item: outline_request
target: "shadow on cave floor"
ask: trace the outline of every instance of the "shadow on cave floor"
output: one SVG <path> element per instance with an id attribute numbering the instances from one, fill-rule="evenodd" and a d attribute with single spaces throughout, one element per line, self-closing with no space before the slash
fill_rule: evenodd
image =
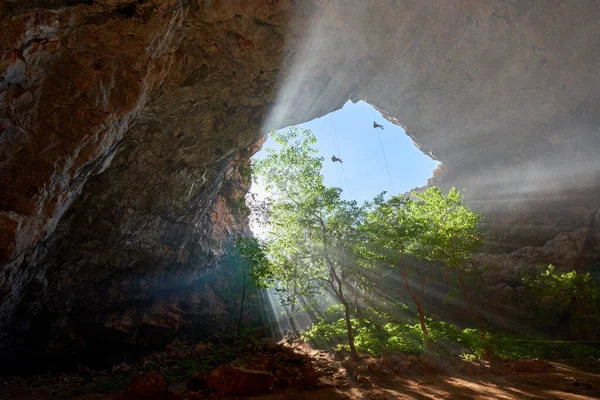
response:
<path id="1" fill-rule="evenodd" d="M 112 370 L 92 371 L 86 368 L 74 374 L 56 374 L 26 378 L 10 377 L 0 379 L 0 399 L 115 399 L 124 400 L 149 399 L 221 399 L 290 400 L 368 399 L 372 400 L 405 399 L 594 399 L 600 398 L 600 374 L 598 368 L 575 366 L 560 362 L 549 363 L 541 360 L 470 362 L 459 359 L 448 359 L 402 354 L 379 358 L 364 357 L 359 363 L 334 355 L 327 352 L 313 349 L 302 343 L 282 341 L 278 344 L 260 338 L 235 342 L 209 342 L 197 343 L 176 341 L 163 352 L 152 354 L 136 364 L 115 366 Z M 250 370 L 271 376 L 277 383 L 257 395 L 229 395 L 206 388 L 219 365 L 239 365 L 242 371 Z M 230 373 L 223 382 L 227 387 L 244 378 Z M 245 382 L 255 388 L 256 382 Z M 203 390 L 193 385 L 205 385 Z M 156 376 L 161 380 L 161 384 L 156 383 Z"/>

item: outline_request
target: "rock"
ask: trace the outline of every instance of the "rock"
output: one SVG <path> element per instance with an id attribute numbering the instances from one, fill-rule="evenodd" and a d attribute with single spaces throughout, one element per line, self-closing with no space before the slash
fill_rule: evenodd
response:
<path id="1" fill-rule="evenodd" d="M 394 365 L 395 366 L 391 369 L 395 372 L 398 373 L 403 373 L 409 370 L 413 364 L 409 361 L 407 360 L 403 360 Z"/>
<path id="2" fill-rule="evenodd" d="M 362 388 L 367 389 L 371 389 L 373 388 L 373 384 L 372 383 L 368 377 L 364 375 L 358 375 L 356 379 L 356 382 L 360 384 Z"/>
<path id="3" fill-rule="evenodd" d="M 274 357 L 270 355 L 265 354 L 256 359 L 255 359 L 247 363 L 247 368 L 254 370 L 263 370 L 269 372 L 274 372 L 276 366 Z"/>
<path id="4" fill-rule="evenodd" d="M 276 383 L 274 376 L 266 371 L 251 370 L 237 365 L 226 365 L 218 368 L 211 372 L 208 377 L 208 381 L 209 387 L 212 392 L 222 392 L 228 395 L 237 395 L 261 393 L 269 391 Z"/>
<path id="5" fill-rule="evenodd" d="M 423 354 L 419 357 L 419 363 L 425 372 L 434 372 L 438 371 L 438 367 L 439 363 L 436 359 L 430 356 Z"/>
<path id="6" fill-rule="evenodd" d="M 417 363 L 413 363 L 415 364 L 411 364 L 408 370 L 412 373 L 420 375 L 424 373 L 425 371 L 423 367 L 419 364 Z"/>
<path id="7" fill-rule="evenodd" d="M 370 361 L 367 366 L 368 370 L 373 373 L 377 373 L 381 371 L 381 368 L 379 364 L 375 361 Z"/>
<path id="8" fill-rule="evenodd" d="M 404 357 L 402 355 L 398 354 L 389 354 L 391 355 L 384 356 L 382 359 L 382 364 L 386 365 L 386 366 L 391 368 L 395 366 L 397 364 L 403 361 L 404 361 Z"/>
<path id="9" fill-rule="evenodd" d="M 117 365 L 112 368 L 112 373 L 115 374 L 127 373 L 128 372 L 131 370 L 131 366 L 130 366 L 126 363 L 124 362 Z"/>
<path id="10" fill-rule="evenodd" d="M 189 377 L 186 382 L 187 390 L 193 392 L 198 392 L 206 390 L 209 388 L 208 379 L 208 375 L 204 373 L 198 372 Z"/>
<path id="11" fill-rule="evenodd" d="M 453 369 L 453 365 L 451 361 L 447 360 L 443 360 L 440 365 L 439 368 L 441 371 L 446 372 L 451 371 L 449 370 Z"/>
<path id="12" fill-rule="evenodd" d="M 477 375 L 477 367 L 472 363 L 468 362 L 464 364 L 464 372 L 469 376 L 473 376 Z"/>
<path id="13" fill-rule="evenodd" d="M 534 359 L 532 360 L 520 360 L 514 363 L 513 368 L 515 372 L 519 373 L 542 372 L 547 370 L 553 368 L 552 365 L 540 359 Z"/>
<path id="14" fill-rule="evenodd" d="M 227 304 L 219 295 L 219 282 L 211 279 L 229 234 L 248 231 L 248 220 L 233 209 L 248 188 L 240 174 L 263 132 L 308 121 L 338 109 L 348 100 L 366 100 L 379 109 L 388 120 L 402 126 L 420 150 L 443 163 L 429 182 L 445 189 L 456 186 L 466 189 L 466 200 L 485 215 L 484 227 L 494 238 L 483 251 L 492 257 L 513 254 L 496 278 L 507 283 L 522 266 L 554 262 L 573 269 L 593 263 L 600 257 L 600 237 L 581 230 L 585 213 L 598 210 L 598 92 L 595 84 L 600 56 L 596 50 L 600 12 L 595 0 L 577 0 L 577 7 L 564 8 L 563 2 L 536 2 L 533 19 L 531 2 L 474 0 L 437 7 L 437 1 L 427 0 L 385 7 L 372 0 L 213 2 L 165 0 L 145 1 L 3 1 L 0 74 L 2 143 L 0 150 L 0 335 L 5 343 L 20 343 L 26 337 L 27 343 L 4 354 L 31 364 L 30 351 L 67 360 L 100 344 L 105 334 L 136 346 L 158 345 L 198 320 L 215 332 L 226 326 Z M 315 46 L 305 27 L 321 33 L 317 52 L 304 53 Z M 34 321 L 47 321 L 47 328 L 23 334 Z M 454 38 L 467 45 L 453 46 L 441 38 Z M 285 76 L 299 77 L 291 87 Z M 77 327 L 90 324 L 84 335 Z M 502 304 L 502 298 L 486 296 Z"/>
<path id="15" fill-rule="evenodd" d="M 413 354 L 410 354 L 407 359 L 409 362 L 414 363 L 418 363 L 420 358 L 418 357 L 421 357 Z"/>
<path id="16" fill-rule="evenodd" d="M 173 391 L 168 391 L 167 393 L 166 400 L 184 400 L 184 398 L 179 394 Z"/>
<path id="17" fill-rule="evenodd" d="M 164 400 L 167 395 L 167 385 L 165 379 L 156 372 L 151 372 L 136 380 L 127 387 L 124 393 L 120 396 L 120 400 Z"/>
<path id="18" fill-rule="evenodd" d="M 345 349 L 339 349 L 341 350 L 336 350 L 334 353 L 334 360 L 337 361 L 343 361 L 348 357 L 350 353 Z"/>
<path id="19" fill-rule="evenodd" d="M 194 356 L 200 356 L 205 354 L 211 351 L 212 349 L 212 344 L 208 343 L 200 343 L 194 348 L 193 353 Z"/>

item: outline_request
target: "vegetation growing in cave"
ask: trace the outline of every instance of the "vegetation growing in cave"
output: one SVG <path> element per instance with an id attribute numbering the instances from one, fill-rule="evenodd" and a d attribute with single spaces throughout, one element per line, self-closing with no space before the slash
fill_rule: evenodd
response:
<path id="1" fill-rule="evenodd" d="M 528 291 L 528 295 L 533 301 L 535 314 L 541 324 L 546 324 L 548 320 L 563 320 L 573 335 L 579 337 L 596 338 L 599 332 L 600 326 L 600 284 L 592 278 L 591 273 L 579 273 L 575 271 L 558 271 L 551 265 L 545 269 L 541 268 L 523 276 L 523 283 Z"/>
<path id="2" fill-rule="evenodd" d="M 337 301 L 344 306 L 347 337 L 351 352 L 356 357 L 353 328 L 351 322 L 353 307 L 350 299 L 352 292 L 365 283 L 361 271 L 369 266 L 360 255 L 366 239 L 364 221 L 369 204 L 360 205 L 353 201 L 341 200 L 341 189 L 325 187 L 321 173 L 323 159 L 316 156 L 316 151 L 312 146 L 316 140 L 312 133 L 293 128 L 289 132 L 274 134 L 276 140 L 282 147 L 279 153 L 271 150 L 266 158 L 256 163 L 256 174 L 264 179 L 267 190 L 277 191 L 278 196 L 271 207 L 270 239 L 266 248 L 272 274 L 277 279 L 282 301 L 295 307 L 300 298 L 312 298 L 326 291 L 334 295 Z"/>
<path id="3" fill-rule="evenodd" d="M 323 159 L 317 155 L 314 136 L 310 131 L 294 128 L 288 131 L 274 133 L 273 137 L 281 147 L 278 151 L 268 149 L 268 156 L 253 165 L 253 174 L 271 193 L 267 218 L 268 234 L 264 240 L 244 243 L 253 246 L 245 262 L 261 264 L 253 278 L 263 287 L 274 287 L 282 303 L 297 309 L 300 303 L 314 315 L 313 325 L 302 334 L 303 338 L 319 348 L 347 348 L 355 358 L 361 352 L 377 355 L 394 351 L 417 353 L 429 350 L 472 357 L 490 356 L 523 357 L 557 353 L 557 346 L 529 341 L 525 338 L 489 332 L 489 325 L 474 307 L 471 293 L 474 273 L 471 257 L 481 243 L 483 235 L 478 228 L 482 217 L 468 208 L 459 190 L 453 189 L 446 193 L 434 187 L 406 196 L 399 195 L 386 199 L 385 192 L 362 204 L 341 199 L 341 188 L 325 186 L 321 172 Z M 541 308 L 554 301 L 577 312 L 593 328 L 597 309 L 598 291 L 589 275 L 557 274 L 551 268 L 524 281 Z M 450 289 L 450 299 L 462 299 L 475 328 L 457 326 L 430 316 L 425 304 L 426 291 L 433 277 Z M 559 353 L 565 355 L 595 355 L 598 349 L 582 344 L 559 346 Z M 399 276 L 395 287 L 383 286 L 376 275 Z M 310 300 L 321 302 L 329 296 L 337 304 L 325 311 Z M 400 297 L 398 293 L 405 295 L 406 305 L 388 299 Z M 407 311 L 410 302 L 416 312 Z"/>
<path id="4" fill-rule="evenodd" d="M 346 338 L 351 354 L 357 356 L 353 318 L 360 316 L 360 297 L 377 289 L 368 277 L 368 271 L 383 264 L 400 269 L 403 284 L 417 307 L 422 335 L 429 336 L 422 302 L 428 279 L 427 270 L 405 266 L 404 259 L 408 255 L 425 260 L 436 260 L 456 275 L 463 293 L 475 320 L 479 321 L 471 306 L 466 280 L 469 270 L 465 265 L 471 253 L 480 241 L 480 233 L 477 228 L 480 217 L 464 205 L 460 193 L 453 189 L 445 196 L 437 187 L 413 194 L 413 199 L 400 195 L 384 201 L 384 193 L 364 204 L 340 199 L 341 189 L 324 185 L 321 170 L 324 159 L 317 156 L 314 135 L 309 131 L 293 128 L 289 131 L 272 134 L 281 147 L 279 151 L 270 150 L 266 158 L 257 162 L 255 168 L 256 177 L 262 180 L 267 189 L 277 194 L 270 210 L 270 231 L 261 261 L 269 264 L 261 270 L 268 271 L 277 283 L 282 302 L 294 306 L 300 298 L 312 298 L 326 294 L 332 295 L 343 308 Z M 418 276 L 420 283 L 419 288 L 413 289 L 412 284 Z M 481 325 L 481 339 L 486 335 Z"/>

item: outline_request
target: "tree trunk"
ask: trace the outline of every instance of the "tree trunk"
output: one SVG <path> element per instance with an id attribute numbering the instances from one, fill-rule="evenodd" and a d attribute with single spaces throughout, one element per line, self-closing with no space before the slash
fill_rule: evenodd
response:
<path id="1" fill-rule="evenodd" d="M 595 332 L 596 328 L 596 321 L 587 311 L 584 305 L 584 302 L 580 300 L 579 296 L 575 295 L 576 302 L 580 311 L 588 321 L 592 330 L 592 332 Z"/>
<path id="2" fill-rule="evenodd" d="M 470 297 L 463 275 L 459 272 L 458 274 L 461 287 L 463 294 L 467 304 L 467 307 L 473 319 L 480 331 L 483 337 L 485 335 L 485 329 L 483 323 L 474 311 L 471 301 Z"/>
<path id="3" fill-rule="evenodd" d="M 470 313 L 480 332 L 480 338 L 484 341 L 486 334 L 485 326 L 479 318 L 473 309 L 469 293 L 465 281 L 464 277 L 461 272 L 458 272 L 458 275 L 462 291 L 467 304 L 468 309 Z M 484 343 L 483 347 L 484 351 L 484 357 L 488 359 L 491 358 L 492 352 L 489 344 Z"/>
<path id="4" fill-rule="evenodd" d="M 421 302 L 417 302 L 417 308 L 419 316 L 421 328 L 423 332 L 426 337 L 428 336 L 428 330 L 425 323 L 424 313 L 421 304 Z"/>
<path id="5" fill-rule="evenodd" d="M 401 273 L 404 283 L 411 297 L 415 303 L 417 307 L 417 309 L 419 316 L 421 328 L 426 339 L 428 335 L 428 330 L 425 323 L 424 311 L 422 307 L 422 298 L 418 298 L 414 293 L 408 281 L 406 273 L 403 269 Z M 424 289 L 425 282 L 423 282 L 423 291 Z"/>
<path id="6" fill-rule="evenodd" d="M 347 328 L 347 331 L 351 356 L 353 360 L 358 360 L 358 354 L 355 347 L 353 330 L 351 322 L 350 305 L 348 302 L 344 302 L 343 304 L 345 308 L 345 316 Z"/>
<path id="7" fill-rule="evenodd" d="M 344 306 L 345 310 L 345 317 L 347 329 L 347 333 L 351 355 L 352 360 L 358 360 L 359 358 L 358 354 L 355 347 L 354 336 L 351 320 L 351 304 L 346 299 L 343 292 L 343 287 L 341 282 L 338 277 L 336 280 L 338 287 L 336 288 L 334 284 L 331 284 L 334 292 L 340 301 Z"/>

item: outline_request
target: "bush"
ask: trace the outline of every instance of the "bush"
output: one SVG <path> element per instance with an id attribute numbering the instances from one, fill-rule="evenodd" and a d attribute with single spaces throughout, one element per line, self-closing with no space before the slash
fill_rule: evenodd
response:
<path id="1" fill-rule="evenodd" d="M 570 359 L 576 361 L 581 361 L 596 360 L 600 359 L 600 346 L 594 346 L 587 344 L 572 342 L 537 341 L 534 339 L 526 337 L 502 335 L 496 335 L 491 340 L 493 350 L 496 355 L 503 358 L 516 359 L 547 358 L 545 359 Z"/>
<path id="2" fill-rule="evenodd" d="M 600 317 L 600 286 L 590 272 L 580 274 L 576 271 L 558 272 L 552 264 L 543 270 L 539 268 L 531 273 L 524 276 L 521 281 L 528 291 L 528 297 L 532 299 L 535 305 L 535 314 L 539 324 L 558 327 L 568 326 L 570 335 L 579 338 L 583 337 L 592 338 L 597 337 Z M 591 272 L 595 272 L 594 268 L 590 268 Z"/>
<path id="3" fill-rule="evenodd" d="M 550 359 L 571 359 L 582 361 L 593 359 L 600 360 L 600 346 L 579 343 L 535 341 L 535 338 L 488 333 L 482 338 L 478 329 L 468 328 L 462 330 L 452 324 L 427 318 L 426 323 L 429 333 L 428 341 L 438 354 L 453 356 L 461 355 L 464 359 L 481 358 L 484 354 L 484 350 L 488 345 L 496 356 L 511 359 L 528 359 L 540 357 Z M 427 347 L 425 338 L 418 322 L 403 324 L 388 322 L 383 314 L 370 311 L 366 317 L 351 319 L 355 333 L 355 343 L 358 351 L 375 356 L 396 352 L 419 354 L 424 353 Z M 347 347 L 346 323 L 342 317 L 343 311 L 337 306 L 332 306 L 324 312 L 323 317 L 302 335 L 303 339 L 314 347 L 332 350 Z"/>
<path id="4" fill-rule="evenodd" d="M 402 352 L 416 354 L 423 353 L 427 347 L 425 338 L 418 322 L 411 323 L 403 324 L 388 322 L 387 316 L 371 310 L 360 318 L 352 318 L 352 324 L 355 334 L 355 344 L 359 352 L 365 353 L 375 356 L 393 352 Z M 484 345 L 487 339 L 481 339 L 478 329 L 466 329 L 462 331 L 452 324 L 427 318 L 426 323 L 430 332 L 429 342 L 435 345 L 438 351 L 447 354 L 459 354 L 467 350 L 479 358 L 483 353 Z M 343 311 L 337 306 L 332 306 L 325 311 L 323 317 L 308 330 L 303 333 L 301 338 L 316 348 L 333 349 L 347 346 L 346 323 L 342 316 Z"/>

